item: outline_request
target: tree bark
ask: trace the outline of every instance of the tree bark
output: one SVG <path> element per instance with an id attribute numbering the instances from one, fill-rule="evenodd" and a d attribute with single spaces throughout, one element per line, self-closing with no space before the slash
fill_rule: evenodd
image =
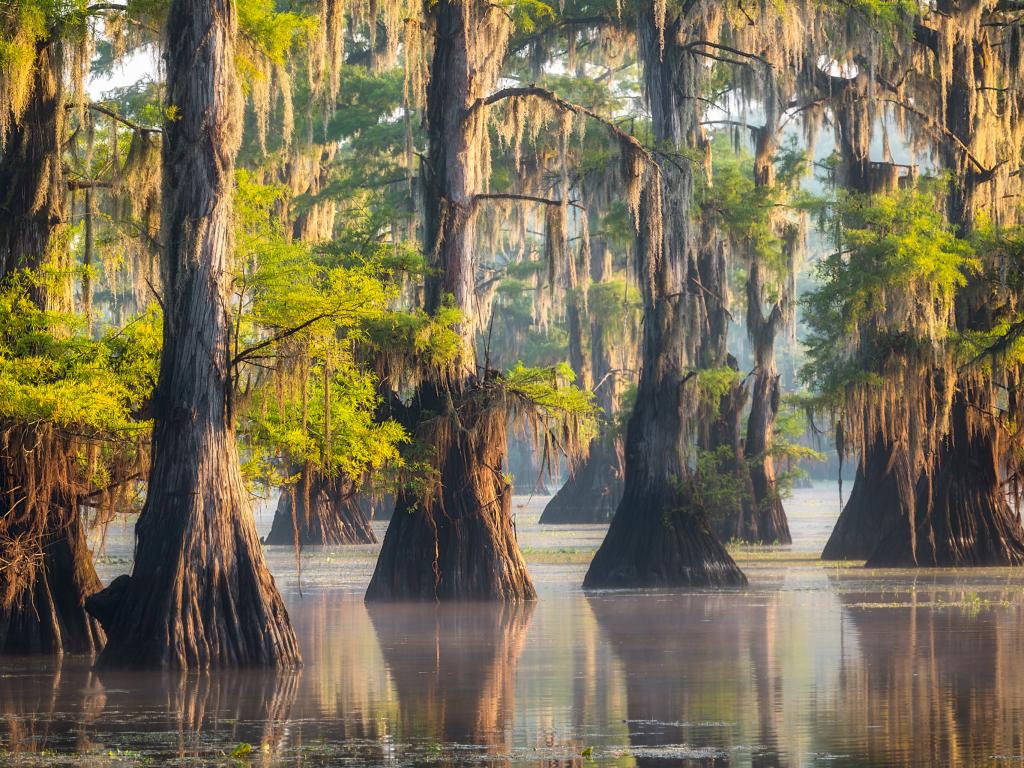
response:
<path id="1" fill-rule="evenodd" d="M 535 599 L 536 595 L 517 542 L 511 509 L 512 489 L 500 469 L 505 440 L 505 410 L 488 405 L 489 394 L 479 387 L 459 393 L 458 402 L 440 387 L 431 391 L 421 387 L 419 394 L 424 411 L 436 414 L 446 438 L 438 441 L 429 435 L 436 424 L 428 421 L 419 435 L 438 447 L 441 478 L 437 488 L 427 492 L 427 498 L 411 490 L 400 492 L 366 596 L 367 601 L 428 600 L 501 600 L 511 602 Z"/>
<path id="2" fill-rule="evenodd" d="M 1000 470 L 1000 447 L 989 431 L 991 425 L 980 425 L 971 420 L 973 409 L 989 403 L 984 387 L 968 387 L 968 391 L 955 393 L 950 420 L 950 433 L 944 436 L 931 466 L 916 483 L 915 503 L 886 533 L 867 561 L 868 567 L 926 567 L 1015 566 L 1024 565 L 1024 531 L 1002 488 Z"/>
<path id="3" fill-rule="evenodd" d="M 491 371 L 477 372 L 475 362 L 475 225 L 476 195 L 484 191 L 486 166 L 482 158 L 487 142 L 486 110 L 469 109 L 494 89 L 512 25 L 504 10 L 475 0 L 440 0 L 429 7 L 434 43 L 426 100 L 428 156 L 423 164 L 425 225 L 424 247 L 433 269 L 427 278 L 424 294 L 427 312 L 435 313 L 449 302 L 462 311 L 461 352 L 452 375 L 428 376 L 414 396 L 418 437 L 422 444 L 435 446 L 435 477 L 425 492 L 400 492 L 365 599 L 369 600 L 532 600 L 536 595 L 517 542 L 511 510 L 511 488 L 504 476 L 507 414 Z"/>
<path id="4" fill-rule="evenodd" d="M 37 270 L 49 262 L 57 250 L 66 248 L 66 192 L 61 155 L 65 129 L 65 97 L 63 55 L 58 44 L 50 37 L 37 42 L 31 97 L 25 112 L 17 122 L 13 122 L 0 156 L 0 256 L 0 279 L 6 279 L 17 270 Z M 51 307 L 45 284 L 33 284 L 30 288 L 31 297 L 45 310 Z"/>
<path id="5" fill-rule="evenodd" d="M 24 494 L 15 496 L 15 506 L 9 506 L 8 500 L 13 497 L 6 495 L 0 502 L 0 514 L 14 521 L 6 525 L 0 552 L 0 654 L 87 654 L 97 652 L 103 646 L 104 634 L 98 623 L 86 613 L 84 606 L 86 598 L 101 588 L 87 543 L 83 524 L 75 504 L 55 496 L 52 512 L 39 511 L 48 504 L 29 504 Z M 47 515 L 43 528 L 32 530 L 40 521 L 36 518 L 41 514 Z"/>
<path id="6" fill-rule="evenodd" d="M 913 520 L 913 510 L 906 505 L 914 503 L 916 479 L 905 452 L 891 447 L 882 435 L 878 434 L 874 442 L 868 445 L 860 458 L 852 489 L 821 555 L 823 560 L 866 560 L 871 557 L 887 533 L 902 520 Z"/>
<path id="7" fill-rule="evenodd" d="M 377 539 L 361 507 L 352 483 L 338 478 L 328 479 L 316 474 L 309 480 L 309 489 L 304 488 L 305 479 L 297 487 L 282 488 L 271 529 L 263 541 L 268 545 L 326 546 L 376 543 Z"/>
<path id="8" fill-rule="evenodd" d="M 546 506 L 539 520 L 540 524 L 580 524 L 607 523 L 612 519 L 622 497 L 623 489 L 622 457 L 617 449 L 618 440 L 612 434 L 606 434 L 591 442 L 588 456 L 582 465 L 574 471 Z"/>
<path id="9" fill-rule="evenodd" d="M 715 535 L 693 494 L 691 472 L 687 462 L 689 429 L 696 399 L 687 369 L 695 364 L 704 315 L 700 294 L 690 288 L 699 275 L 690 232 L 693 179 L 689 165 L 661 164 L 659 177 L 645 186 L 640 201 L 637 253 L 642 260 L 644 319 L 641 369 L 636 403 L 628 425 L 625 448 L 625 483 L 623 496 L 607 534 L 586 575 L 583 587 L 714 586 L 746 584 L 746 579 Z M 655 139 L 677 150 L 695 143 L 698 128 L 692 95 L 683 91 L 696 81 L 693 59 L 683 47 L 680 18 L 674 18 L 665 30 L 663 48 L 652 10 L 642 14 L 638 33 L 646 94 L 651 106 Z"/>
<path id="10" fill-rule="evenodd" d="M 783 311 L 780 304 L 776 304 L 767 318 L 762 314 L 761 305 L 764 290 L 760 265 L 756 257 L 748 277 L 748 329 L 754 346 L 755 368 L 744 449 L 745 461 L 749 469 L 754 517 L 756 521 L 755 542 L 765 544 L 790 544 L 792 540 L 776 481 L 773 455 L 773 428 L 778 413 L 781 395 L 775 357 L 775 339 L 783 321 Z"/>
<path id="11" fill-rule="evenodd" d="M 925 459 L 917 483 L 913 505 L 906 505 L 911 514 L 890 530 L 869 559 L 868 565 L 907 566 L 975 566 L 1024 564 L 1024 528 L 1007 500 L 1003 487 L 1004 452 L 993 384 L 981 373 L 949 363 L 934 370 L 937 391 L 953 392 L 948 431 Z M 974 230 L 980 186 L 990 181 L 977 172 L 964 158 L 964 148 L 975 147 L 975 132 L 984 117 L 976 114 L 979 101 L 972 93 L 991 82 L 985 58 L 977 53 L 974 40 L 955 37 L 952 43 L 952 68 L 945 89 L 944 137 L 938 152 L 943 165 L 956 174 L 956 183 L 951 184 L 946 197 L 947 219 L 959 236 L 967 239 Z M 959 333 L 986 332 L 995 326 L 994 308 L 998 300 L 984 276 L 973 273 L 956 297 L 955 320 Z M 947 3 L 951 15 L 972 11 L 955 2 Z M 956 34 L 945 29 L 939 34 Z"/>
<path id="12" fill-rule="evenodd" d="M 68 470 L 78 449 L 46 427 L 0 421 L 0 653 L 91 653 L 103 643 L 102 629 L 84 610 L 84 598 L 101 587 L 94 569 Z M 0 286 L 8 285 L 18 271 L 32 271 L 36 277 L 27 284 L 30 297 L 42 309 L 52 308 L 43 268 L 51 262 L 57 250 L 66 248 L 66 194 L 61 157 L 65 127 L 65 98 L 63 56 L 53 39 L 45 38 L 37 43 L 31 95 L 24 114 L 11 124 L 0 157 Z"/>
<path id="13" fill-rule="evenodd" d="M 154 407 L 155 417 L 148 495 L 137 525 L 133 576 L 121 578 L 86 604 L 103 622 L 109 641 L 99 659 L 100 665 L 198 669 L 216 666 L 292 666 L 300 663 L 299 649 L 284 604 L 264 559 L 240 469 L 231 409 L 232 369 L 229 341 L 233 169 L 242 129 L 242 100 L 234 60 L 237 19 L 233 0 L 173 0 L 168 14 L 166 48 L 168 115 L 164 128 L 163 156 L 162 281 L 164 288 L 164 343 Z"/>

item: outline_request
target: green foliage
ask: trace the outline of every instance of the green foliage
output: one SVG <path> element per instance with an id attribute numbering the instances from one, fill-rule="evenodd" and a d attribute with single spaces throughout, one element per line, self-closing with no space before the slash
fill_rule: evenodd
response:
<path id="1" fill-rule="evenodd" d="M 444 306 L 431 316 L 419 309 L 404 311 L 392 311 L 366 324 L 366 336 L 368 344 L 380 355 L 393 361 L 389 367 L 394 374 L 408 373 L 415 375 L 414 371 L 444 372 L 450 370 L 461 351 L 461 337 L 455 329 L 462 319 L 462 314 L 456 307 Z"/>
<path id="2" fill-rule="evenodd" d="M 501 378 L 501 385 L 512 400 L 512 414 L 524 419 L 536 435 L 545 435 L 546 452 L 549 456 L 554 449 L 567 455 L 571 461 L 576 461 L 590 443 L 598 434 L 598 418 L 601 410 L 594 404 L 591 393 L 574 386 L 575 374 L 568 363 L 562 362 L 552 366 L 531 368 L 518 363 Z"/>
<path id="3" fill-rule="evenodd" d="M 575 374 L 567 363 L 563 362 L 549 367 L 533 368 L 517 363 L 505 376 L 506 389 L 528 400 L 538 407 L 548 412 L 570 414 L 587 418 L 596 417 L 597 413 L 591 394 L 574 386 Z"/>
<path id="4" fill-rule="evenodd" d="M 696 380 L 702 401 L 716 408 L 722 396 L 731 390 L 740 380 L 742 376 L 739 371 L 727 366 L 715 368 L 704 368 L 696 371 Z"/>
<path id="5" fill-rule="evenodd" d="M 264 56 L 274 63 L 282 64 L 294 45 L 315 29 L 318 21 L 315 16 L 279 10 L 275 0 L 240 0 L 236 4 L 240 31 L 244 38 Z M 244 56 L 237 62 L 241 71 L 246 71 L 246 65 L 250 63 Z"/>
<path id="6" fill-rule="evenodd" d="M 809 332 L 807 340 L 808 362 L 802 371 L 803 378 L 821 391 L 840 391 L 849 384 L 869 384 L 893 354 L 898 357 L 945 341 L 949 333 L 949 315 L 955 294 L 981 266 L 970 243 L 955 236 L 938 209 L 937 190 L 927 185 L 919 189 L 875 196 L 844 194 L 829 207 L 837 249 L 817 264 L 818 285 L 804 296 L 801 303 Z"/>
<path id="7" fill-rule="evenodd" d="M 247 447 L 246 475 L 269 484 L 281 482 L 292 465 L 313 465 L 326 474 L 359 478 L 365 471 L 401 460 L 397 448 L 407 437 L 398 423 L 377 420 L 379 400 L 376 376 L 359 362 L 359 349 L 370 342 L 374 330 L 397 313 L 388 312 L 396 290 L 384 281 L 393 266 L 373 262 L 374 249 L 347 257 L 333 248 L 318 251 L 306 245 L 288 241 L 274 210 L 284 191 L 278 186 L 256 184 L 247 173 L 239 172 L 235 210 L 236 248 L 240 272 L 234 281 L 239 298 L 234 347 L 249 386 L 241 427 Z"/>
<path id="8" fill-rule="evenodd" d="M 11 422 L 48 422 L 61 427 L 112 438 L 133 435 L 147 427 L 133 415 L 147 404 L 155 384 L 161 339 L 159 314 L 153 309 L 136 319 L 119 332 L 109 332 L 97 341 L 84 334 L 81 320 L 73 314 L 42 311 L 26 292 L 24 280 L 14 280 L 0 294 L 0 419 Z"/>
<path id="9" fill-rule="evenodd" d="M 775 433 L 770 452 L 776 464 L 776 492 L 783 498 L 787 497 L 796 481 L 807 475 L 803 465 L 809 462 L 825 461 L 825 455 L 799 441 L 806 439 L 808 431 L 806 411 L 802 397 L 784 397 L 775 424 Z"/>
<path id="10" fill-rule="evenodd" d="M 531 32 L 535 30 L 538 24 L 555 19 L 556 13 L 554 7 L 540 0 L 502 0 L 501 5 L 507 9 L 517 29 L 526 32 Z"/>
<path id="11" fill-rule="evenodd" d="M 732 446 L 724 445 L 712 450 L 701 450 L 697 452 L 695 471 L 689 483 L 696 505 L 703 509 L 711 520 L 717 521 L 725 518 L 730 512 L 750 503 L 752 494 L 749 484 L 742 481 L 736 470 L 736 457 Z"/>
<path id="12" fill-rule="evenodd" d="M 755 184 L 753 158 L 747 154 L 734 151 L 720 132 L 714 142 L 712 183 L 705 188 L 701 197 L 703 215 L 716 215 L 732 240 L 746 249 L 749 257 L 754 257 L 768 267 L 776 282 L 784 280 L 791 270 L 791 254 L 786 253 L 775 213 L 778 208 L 794 204 L 795 188 L 805 166 L 805 155 L 792 145 L 775 157 L 775 182 L 767 187 Z"/>
<path id="13" fill-rule="evenodd" d="M 588 306 L 592 316 L 600 319 L 601 328 L 607 343 L 614 346 L 621 343 L 629 336 L 634 335 L 638 326 L 642 303 L 638 288 L 621 279 L 613 279 L 590 285 L 588 293 Z"/>

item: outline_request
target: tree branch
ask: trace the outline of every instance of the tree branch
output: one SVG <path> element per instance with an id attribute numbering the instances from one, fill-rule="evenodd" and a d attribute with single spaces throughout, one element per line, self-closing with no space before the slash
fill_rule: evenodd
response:
<path id="1" fill-rule="evenodd" d="M 467 119 L 477 110 L 504 100 L 518 98 L 538 98 L 548 102 L 564 111 L 590 118 L 601 124 L 614 137 L 650 159 L 650 152 L 633 136 L 592 110 L 564 99 L 548 89 L 537 86 L 527 86 L 523 87 L 512 87 L 499 90 L 489 96 L 478 99 L 465 110 L 463 119 Z"/>
<path id="2" fill-rule="evenodd" d="M 236 354 L 231 362 L 233 367 L 244 361 L 256 352 L 294 335 L 315 323 L 329 316 L 332 313 L 324 312 L 310 318 L 299 325 L 280 331 L 271 337 L 249 347 Z"/>
<path id="3" fill-rule="evenodd" d="M 83 105 L 87 109 L 105 115 L 113 119 L 131 129 L 137 132 L 162 133 L 162 129 L 158 128 L 144 126 L 138 123 L 132 121 L 120 115 L 112 109 L 99 103 L 90 102 Z M 72 103 L 68 103 L 65 108 L 72 109 L 77 106 Z"/>
<path id="4" fill-rule="evenodd" d="M 696 54 L 705 56 L 719 60 L 723 60 L 740 64 L 742 63 L 714 56 L 703 51 L 697 50 L 698 48 L 705 47 L 723 51 L 730 54 L 754 60 L 764 64 L 767 68 L 772 66 L 766 59 L 759 55 L 745 51 L 726 45 L 705 40 L 693 41 L 683 46 L 682 50 L 695 52 Z"/>
<path id="5" fill-rule="evenodd" d="M 561 206 L 563 201 L 554 199 L 522 194 L 504 193 L 482 193 L 474 195 L 473 199 L 474 204 L 479 201 L 492 200 L 509 200 L 529 202 L 554 206 Z M 585 210 L 583 206 L 573 201 L 570 201 L 566 204 L 581 210 Z"/>

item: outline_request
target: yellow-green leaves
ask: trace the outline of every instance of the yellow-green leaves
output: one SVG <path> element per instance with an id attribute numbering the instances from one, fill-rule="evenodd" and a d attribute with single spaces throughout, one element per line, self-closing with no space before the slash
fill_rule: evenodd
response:
<path id="1" fill-rule="evenodd" d="M 47 422 L 78 431 L 114 437 L 136 431 L 142 426 L 132 415 L 150 399 L 156 376 L 161 338 L 158 312 L 148 312 L 121 330 L 96 341 L 84 335 L 80 319 L 70 314 L 44 312 L 30 299 L 22 287 L 16 283 L 0 293 L 0 419 L 21 422 Z"/>

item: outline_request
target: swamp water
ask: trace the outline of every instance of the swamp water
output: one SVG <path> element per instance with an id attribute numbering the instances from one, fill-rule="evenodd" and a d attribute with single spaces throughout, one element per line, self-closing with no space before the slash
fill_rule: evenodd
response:
<path id="1" fill-rule="evenodd" d="M 83 660 L 0 659 L 0 766 L 216 765 L 221 766 L 975 766 L 1024 765 L 1024 570 L 870 571 L 816 560 L 839 509 L 834 486 L 797 490 L 787 505 L 794 537 L 792 548 L 736 551 L 751 585 L 742 591 L 671 593 L 582 593 L 578 585 L 605 528 L 536 525 L 546 499 L 515 498 L 519 536 L 540 596 L 536 605 L 518 607 L 477 605 L 363 605 L 362 595 L 375 561 L 376 547 L 309 549 L 301 555 L 301 596 L 294 552 L 272 547 L 268 556 L 302 644 L 305 668 L 289 674 L 242 671 L 204 675 L 98 674 Z M 128 569 L 130 529 L 112 530 L 99 568 L 104 581 Z"/>

